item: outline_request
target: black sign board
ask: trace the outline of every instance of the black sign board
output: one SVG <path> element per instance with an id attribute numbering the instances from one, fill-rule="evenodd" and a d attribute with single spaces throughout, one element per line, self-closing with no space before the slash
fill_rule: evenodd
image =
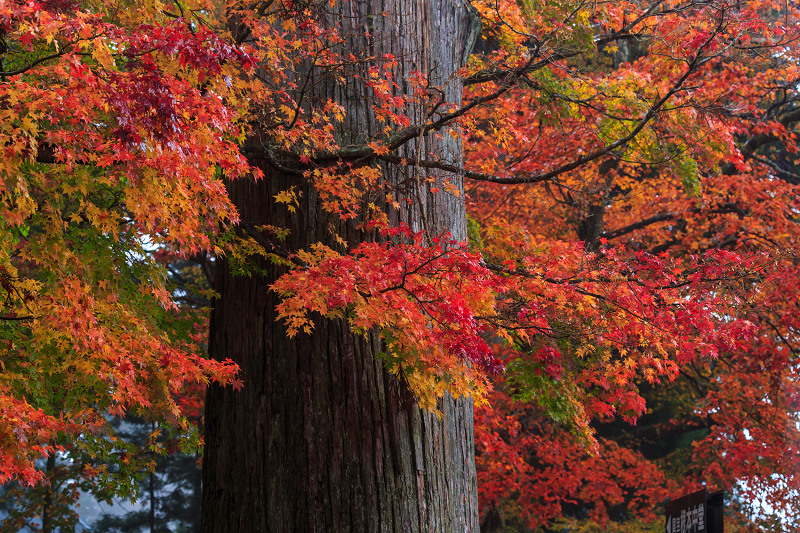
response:
<path id="1" fill-rule="evenodd" d="M 666 533 L 724 533 L 723 514 L 723 496 L 722 491 L 709 494 L 706 489 L 699 491 L 671 501 L 666 505 L 666 522 L 665 529 Z"/>

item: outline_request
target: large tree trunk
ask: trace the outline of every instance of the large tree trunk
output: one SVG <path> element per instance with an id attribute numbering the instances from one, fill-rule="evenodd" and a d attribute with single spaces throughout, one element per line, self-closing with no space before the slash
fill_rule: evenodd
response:
<path id="1" fill-rule="evenodd" d="M 277 299 L 268 286 L 286 271 L 264 262 L 263 275 L 235 276 L 224 258 L 217 268 L 216 288 L 220 295 L 212 317 L 210 349 L 215 357 L 230 357 L 240 365 L 244 388 L 240 392 L 211 386 L 206 405 L 206 444 L 203 473 L 203 531 L 292 532 L 478 532 L 476 481 L 474 462 L 472 404 L 469 400 L 447 398 L 439 404 L 443 417 L 420 410 L 410 399 L 402 382 L 384 370 L 373 354 L 380 348 L 378 340 L 353 334 L 345 322 L 318 319 L 313 333 L 289 339 L 275 314 Z M 353 0 L 332 8 L 339 13 L 330 17 L 353 30 L 348 45 L 356 52 L 366 51 L 375 56 L 390 52 L 400 59 L 396 80 L 402 85 L 412 70 L 434 72 L 432 78 L 442 84 L 450 77 L 446 92 L 450 102 L 461 103 L 461 83 L 450 75 L 462 66 L 469 21 L 467 0 Z M 292 228 L 286 247 L 296 250 L 318 241 L 331 243 L 330 228 L 342 225 L 320 209 L 314 191 L 295 176 L 277 173 L 264 164 L 265 180 L 255 183 L 239 179 L 228 187 L 244 221 Z M 339 134 L 343 142 L 363 142 L 382 127 L 373 121 L 363 87 L 353 76 L 347 89 L 332 82 L 319 84 L 317 97 L 334 99 L 345 107 L 348 116 Z M 422 230 L 421 213 L 426 213 L 431 231 L 447 230 L 461 241 L 466 238 L 463 196 L 427 194 L 423 188 L 424 211 L 418 204 L 392 216 Z M 462 159 L 460 142 L 447 135 L 425 139 L 424 152 L 435 152 L 442 160 L 457 163 Z M 272 201 L 274 195 L 294 184 L 302 189 L 301 204 L 294 215 Z M 409 171 L 386 168 L 386 181 L 396 184 L 410 176 Z M 351 243 L 363 237 L 350 226 L 347 237 Z M 413 158 L 415 150 L 413 141 L 401 155 Z"/>

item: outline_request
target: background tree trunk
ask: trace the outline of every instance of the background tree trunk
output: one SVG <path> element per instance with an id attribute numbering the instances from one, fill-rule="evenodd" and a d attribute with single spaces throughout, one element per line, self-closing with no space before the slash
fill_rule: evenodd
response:
<path id="1" fill-rule="evenodd" d="M 215 357 L 230 357 L 240 365 L 244 388 L 238 392 L 211 386 L 206 403 L 206 444 L 203 472 L 203 531 L 294 532 L 478 532 L 478 517 L 471 400 L 447 398 L 441 402 L 442 417 L 419 410 L 401 383 L 374 358 L 380 342 L 353 334 L 345 322 L 317 319 L 313 333 L 288 339 L 283 325 L 275 320 L 276 297 L 268 288 L 285 270 L 265 262 L 259 265 L 264 275 L 235 276 L 224 257 L 218 264 L 215 289 L 220 293 L 211 322 L 210 350 Z M 462 66 L 470 20 L 467 0 L 355 0 L 336 4 L 328 22 L 341 24 L 351 51 L 379 57 L 389 52 L 400 60 L 395 77 L 402 90 L 411 71 L 429 72 L 435 85 L 445 85 L 448 101 L 460 104 L 462 84 L 452 73 Z M 229 191 L 245 222 L 292 228 L 285 246 L 294 251 L 319 241 L 332 244 L 331 228 L 343 229 L 338 219 L 321 211 L 313 188 L 296 177 L 276 172 L 262 164 L 267 178 L 257 183 L 240 180 L 230 183 Z M 345 107 L 347 116 L 338 133 L 343 144 L 363 142 L 382 129 L 372 116 L 367 91 L 355 77 L 349 77 L 347 88 L 332 81 L 320 83 L 316 97 L 334 99 Z M 423 211 L 431 231 L 447 230 L 458 240 L 467 239 L 463 197 L 441 193 L 430 195 L 423 183 L 423 210 L 417 204 L 391 216 L 421 231 Z M 446 135 L 424 139 L 423 154 L 434 151 L 442 161 L 461 163 L 461 141 Z M 293 186 L 302 192 L 299 209 L 293 214 L 273 202 L 274 195 Z M 391 185 L 413 176 L 413 170 L 386 168 L 385 178 Z M 346 227 L 347 238 L 352 244 L 364 237 L 352 227 Z M 413 141 L 399 155 L 412 158 L 416 151 Z"/>

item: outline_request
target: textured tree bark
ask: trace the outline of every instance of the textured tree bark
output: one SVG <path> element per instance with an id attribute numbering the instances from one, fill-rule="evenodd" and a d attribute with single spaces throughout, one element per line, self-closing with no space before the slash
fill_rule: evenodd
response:
<path id="1" fill-rule="evenodd" d="M 216 303 L 211 326 L 210 350 L 215 357 L 230 357 L 239 364 L 245 385 L 242 391 L 210 387 L 206 408 L 206 444 L 203 471 L 203 532 L 479 532 L 474 459 L 472 405 L 468 400 L 447 398 L 441 402 L 442 419 L 410 403 L 403 384 L 384 370 L 373 354 L 381 348 L 377 339 L 354 335 L 344 322 L 318 319 L 313 333 L 288 339 L 281 323 L 275 321 L 276 297 L 268 288 L 284 271 L 265 262 L 262 276 L 236 276 L 223 258 L 217 268 L 216 289 L 222 296 Z M 466 0 L 354 0 L 336 5 L 330 20 L 344 26 L 352 50 L 378 56 L 390 52 L 400 60 L 396 79 L 402 85 L 412 70 L 430 71 L 435 82 L 446 86 L 447 99 L 457 105 L 461 100 L 461 83 L 453 74 L 462 64 L 469 27 L 469 6 Z M 330 242 L 330 228 L 343 226 L 320 209 L 313 189 L 294 176 L 279 174 L 263 164 L 267 179 L 257 183 L 240 180 L 230 184 L 229 191 L 244 221 L 293 228 L 286 247 L 295 250 L 317 241 Z M 347 88 L 335 83 L 320 83 L 316 97 L 333 98 L 344 106 L 348 115 L 338 134 L 343 143 L 362 142 L 382 128 L 371 117 L 367 92 L 354 77 Z M 430 194 L 423 183 L 423 210 L 418 204 L 392 216 L 418 230 L 423 228 L 421 212 L 427 214 L 427 226 L 433 231 L 449 230 L 458 240 L 467 238 L 463 196 Z M 461 142 L 445 135 L 424 139 L 423 153 L 434 152 L 445 162 L 461 162 Z M 300 206 L 294 214 L 275 204 L 272 196 L 292 185 L 302 188 Z M 385 178 L 391 185 L 414 176 L 413 170 L 386 168 Z M 364 237 L 351 227 L 346 229 L 350 243 Z M 413 158 L 415 143 L 411 142 L 400 155 Z"/>

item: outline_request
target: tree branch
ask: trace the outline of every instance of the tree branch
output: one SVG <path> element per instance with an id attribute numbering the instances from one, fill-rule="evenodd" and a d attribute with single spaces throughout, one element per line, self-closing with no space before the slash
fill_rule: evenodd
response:
<path id="1" fill-rule="evenodd" d="M 288 260 L 295 264 L 304 268 L 308 268 L 308 264 L 301 259 L 284 249 L 277 246 L 267 239 L 262 233 L 258 231 L 254 225 L 246 221 L 240 220 L 238 225 L 252 238 L 269 253 L 273 254 Z"/>

